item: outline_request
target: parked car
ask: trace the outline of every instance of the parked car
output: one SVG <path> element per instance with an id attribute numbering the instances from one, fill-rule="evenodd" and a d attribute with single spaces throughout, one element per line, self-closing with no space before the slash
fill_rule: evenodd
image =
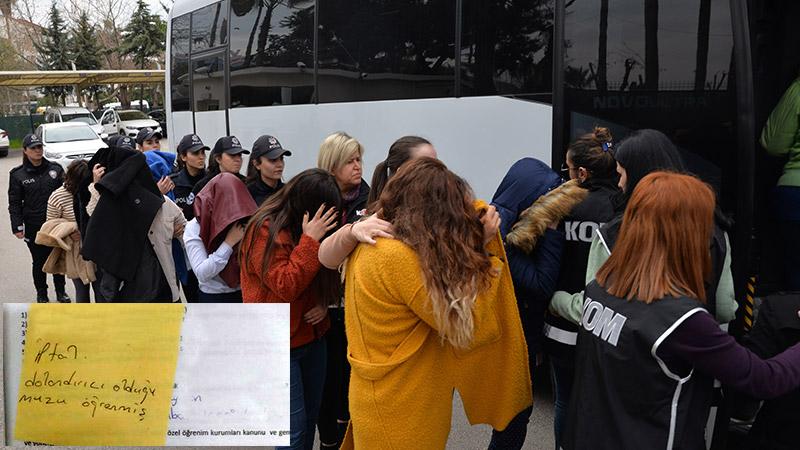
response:
<path id="1" fill-rule="evenodd" d="M 88 124 L 77 122 L 59 122 L 43 124 L 38 127 L 35 133 L 43 143 L 44 155 L 48 160 L 58 163 L 66 170 L 67 166 L 76 159 L 90 159 L 98 149 L 107 147 L 106 143 L 99 136 Z"/>
<path id="2" fill-rule="evenodd" d="M 118 134 L 135 138 L 141 128 L 152 128 L 159 132 L 163 132 L 158 122 L 152 119 L 146 114 L 137 110 L 123 110 L 107 109 L 103 114 L 100 121 L 104 132 L 110 135 L 114 134 Z"/>
<path id="3" fill-rule="evenodd" d="M 4 130 L 0 129 L 0 157 L 7 157 L 9 150 L 9 144 L 10 146 L 9 140 L 8 133 Z"/>
<path id="4" fill-rule="evenodd" d="M 88 124 L 95 132 L 103 138 L 107 137 L 107 133 L 104 137 L 103 128 L 92 113 L 88 109 L 81 107 L 53 107 L 46 110 L 44 123 L 75 122 L 80 122 Z"/>
<path id="5" fill-rule="evenodd" d="M 166 139 L 167 135 L 166 116 L 165 110 L 161 109 L 156 109 L 148 113 L 149 117 L 158 122 L 161 128 L 161 132 Z"/>

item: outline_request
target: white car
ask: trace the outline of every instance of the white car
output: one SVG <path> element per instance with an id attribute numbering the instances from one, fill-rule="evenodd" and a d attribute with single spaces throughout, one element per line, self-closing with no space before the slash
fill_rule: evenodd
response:
<path id="1" fill-rule="evenodd" d="M 106 144 L 88 124 L 73 122 L 44 123 L 36 129 L 36 134 L 43 143 L 44 154 L 45 158 L 60 165 L 66 170 L 70 163 L 78 159 L 89 159 L 101 148 L 106 148 Z"/>
<path id="2" fill-rule="evenodd" d="M 9 140 L 8 133 L 4 130 L 0 128 L 0 157 L 7 157 L 9 150 L 9 144 L 10 146 Z"/>
<path id="3" fill-rule="evenodd" d="M 97 120 L 88 109 L 81 107 L 52 107 L 47 110 L 45 114 L 45 123 L 72 122 L 82 122 L 88 124 L 102 139 L 109 136 L 105 133 L 104 134 L 103 128 Z"/>
<path id="4" fill-rule="evenodd" d="M 121 110 L 107 109 L 101 117 L 100 122 L 103 127 L 103 132 L 109 135 L 118 134 L 135 138 L 141 128 L 152 128 L 161 134 L 162 131 L 158 122 L 150 118 L 146 113 L 136 110 Z"/>

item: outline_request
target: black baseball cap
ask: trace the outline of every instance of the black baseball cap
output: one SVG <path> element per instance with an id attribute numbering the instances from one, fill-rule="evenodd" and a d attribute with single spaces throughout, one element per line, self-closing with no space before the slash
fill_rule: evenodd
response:
<path id="1" fill-rule="evenodd" d="M 178 154 L 193 153 L 203 150 L 211 150 L 208 146 L 204 145 L 201 139 L 197 135 L 193 134 L 187 134 L 182 138 L 177 147 Z"/>
<path id="2" fill-rule="evenodd" d="M 263 135 L 254 142 L 252 149 L 252 159 L 256 159 L 263 156 L 272 160 L 276 159 L 284 155 L 291 156 L 291 151 L 284 149 L 275 137 L 268 135 Z"/>
<path id="3" fill-rule="evenodd" d="M 146 128 L 142 128 L 139 132 L 136 137 L 136 143 L 141 146 L 145 140 L 151 139 L 157 135 L 159 140 L 163 137 L 161 133 L 151 128 L 147 127 Z"/>
<path id="4" fill-rule="evenodd" d="M 136 146 L 134 140 L 127 136 L 120 136 L 114 141 L 112 141 L 108 144 L 112 147 L 131 150 L 136 150 Z"/>
<path id="5" fill-rule="evenodd" d="M 28 134 L 24 137 L 23 142 L 23 148 L 27 148 L 39 146 L 43 146 L 43 144 L 39 137 L 34 134 Z"/>
<path id="6" fill-rule="evenodd" d="M 250 151 L 242 148 L 240 141 L 234 136 L 224 136 L 217 140 L 212 151 L 212 154 L 218 154 L 225 153 L 233 155 L 240 154 L 250 154 Z"/>

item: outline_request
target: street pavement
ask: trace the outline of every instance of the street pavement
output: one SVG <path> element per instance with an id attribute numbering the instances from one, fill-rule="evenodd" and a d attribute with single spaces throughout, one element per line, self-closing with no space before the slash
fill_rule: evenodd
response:
<path id="1" fill-rule="evenodd" d="M 0 228 L 0 247 L 0 303 L 26 303 L 34 301 L 35 295 L 31 273 L 31 257 L 24 242 L 14 237 L 11 231 L 8 209 L 8 174 L 11 169 L 21 163 L 21 152 L 12 150 L 8 157 L 0 158 Z M 552 450 L 554 446 L 553 438 L 552 395 L 546 371 L 541 367 L 538 373 L 541 375 L 535 386 L 535 404 L 524 449 L 529 450 Z M 473 426 L 469 425 L 458 397 L 455 398 L 451 432 L 447 450 L 477 450 L 486 448 L 491 437 L 491 428 L 485 425 Z M 74 288 L 68 279 L 67 284 L 68 293 L 74 298 Z M 51 301 L 54 301 L 52 279 L 48 277 Z M 3 417 L 3 404 L 0 400 L 0 417 Z M 420 449 L 425 450 L 424 443 L 420 443 Z M 486 380 L 487 386 L 495 380 Z M 166 139 L 162 144 L 162 148 L 166 148 Z M 503 367 L 496 367 L 500 372 Z"/>

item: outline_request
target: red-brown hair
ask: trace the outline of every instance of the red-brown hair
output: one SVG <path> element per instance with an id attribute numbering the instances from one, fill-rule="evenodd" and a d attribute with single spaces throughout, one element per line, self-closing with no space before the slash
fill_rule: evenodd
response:
<path id="1" fill-rule="evenodd" d="M 618 239 L 609 258 L 596 275 L 597 282 L 610 294 L 619 298 L 634 299 L 648 303 L 666 296 L 686 296 L 705 303 L 706 297 L 704 282 L 711 270 L 711 260 L 709 242 L 713 228 L 713 214 L 716 200 L 714 192 L 708 185 L 693 176 L 664 172 L 654 172 L 643 178 L 634 190 L 625 211 Z"/>

